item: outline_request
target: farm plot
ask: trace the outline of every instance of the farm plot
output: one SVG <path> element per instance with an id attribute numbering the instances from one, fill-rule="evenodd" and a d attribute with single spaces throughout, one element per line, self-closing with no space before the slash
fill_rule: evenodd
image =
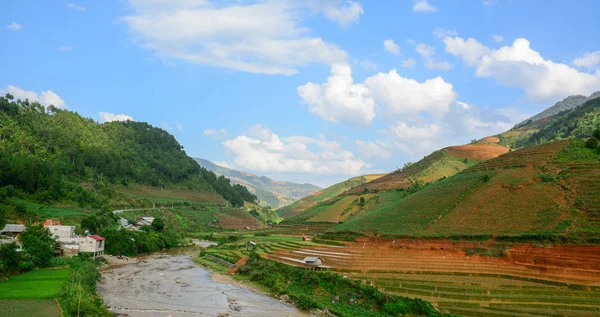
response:
<path id="1" fill-rule="evenodd" d="M 20 317 L 36 315 L 36 317 L 60 317 L 60 311 L 57 302 L 52 299 L 31 300 L 19 299 L 13 299 L 11 300 L 0 300 L 0 311 L 3 317 Z"/>
<path id="2" fill-rule="evenodd" d="M 360 239 L 343 247 L 321 246 L 270 248 L 266 256 L 271 259 L 294 266 L 302 266 L 302 259 L 307 256 L 320 256 L 328 268 L 346 276 L 377 287 L 387 293 L 410 297 L 417 297 L 431 302 L 442 311 L 465 316 L 547 316 L 551 315 L 590 316 L 600 315 L 600 246 L 558 246 L 547 248 L 538 248 L 530 246 L 516 246 L 508 249 L 502 257 L 467 256 L 463 249 L 477 247 L 480 243 L 470 242 L 454 242 L 435 240 L 415 240 L 379 241 Z"/>
<path id="3" fill-rule="evenodd" d="M 44 299 L 56 297 L 61 290 L 62 286 L 68 278 L 69 270 L 40 269 L 12 277 L 7 280 L 0 283 L 0 299 Z"/>

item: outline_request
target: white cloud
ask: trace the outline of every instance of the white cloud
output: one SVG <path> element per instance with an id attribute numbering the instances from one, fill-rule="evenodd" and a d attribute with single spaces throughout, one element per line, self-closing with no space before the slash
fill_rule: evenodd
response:
<path id="1" fill-rule="evenodd" d="M 453 68 L 452 64 L 446 61 L 438 61 L 435 55 L 435 48 L 431 46 L 424 44 L 420 43 L 415 46 L 417 53 L 421 55 L 425 60 L 424 66 L 429 69 L 445 70 L 449 70 Z"/>
<path id="2" fill-rule="evenodd" d="M 465 41 L 465 40 L 459 37 L 445 37 L 443 40 L 446 46 L 445 48 L 446 52 L 453 55 L 462 57 L 463 61 L 470 66 L 478 65 L 481 61 L 482 57 L 489 54 L 491 50 L 474 39 L 470 38 Z"/>
<path id="3" fill-rule="evenodd" d="M 388 73 L 379 73 L 366 79 L 364 83 L 370 90 L 373 96 L 378 103 L 384 105 L 386 112 L 396 115 L 413 115 L 423 112 L 427 112 L 432 116 L 439 117 L 448 111 L 449 105 L 455 101 L 456 97 L 452 84 L 445 82 L 443 78 L 439 77 L 427 80 L 422 83 L 412 79 L 401 77 L 394 68 Z"/>
<path id="4" fill-rule="evenodd" d="M 438 11 L 438 9 L 430 4 L 427 0 L 416 0 L 413 6 L 413 10 L 414 12 L 427 13 L 434 13 Z"/>
<path id="5" fill-rule="evenodd" d="M 210 137 L 217 140 L 222 140 L 228 136 L 230 136 L 229 135 L 228 131 L 222 128 L 223 129 L 215 129 L 212 128 L 204 130 L 203 134 L 206 136 Z"/>
<path id="6" fill-rule="evenodd" d="M 3 95 L 7 93 L 11 94 L 17 99 L 23 100 L 27 99 L 32 102 L 36 101 L 45 106 L 52 105 L 58 108 L 66 108 L 64 100 L 59 96 L 51 90 L 43 91 L 38 94 L 33 91 L 27 91 L 17 87 L 10 85 L 4 89 L 0 89 L 0 94 Z"/>
<path id="7" fill-rule="evenodd" d="M 312 138 L 301 136 L 293 136 L 281 139 L 277 134 L 256 124 L 251 130 L 254 136 L 241 135 L 223 142 L 224 147 L 236 156 L 234 160 L 235 165 L 249 170 L 265 172 L 282 172 L 349 175 L 358 175 L 366 168 L 370 168 L 370 165 L 355 157 L 353 153 L 343 149 L 339 143 L 325 139 L 325 137 Z M 309 147 L 316 146 L 316 150 Z"/>
<path id="8" fill-rule="evenodd" d="M 160 123 L 160 127 L 165 130 L 170 130 L 171 128 L 167 121 L 161 121 Z"/>
<path id="9" fill-rule="evenodd" d="M 15 22 L 12 22 L 11 24 L 7 26 L 7 28 L 13 31 L 18 31 L 22 29 L 23 27 L 22 25 Z"/>
<path id="10" fill-rule="evenodd" d="M 57 49 L 62 52 L 72 51 L 73 47 L 71 46 L 62 46 Z"/>
<path id="11" fill-rule="evenodd" d="M 346 27 L 351 24 L 359 22 L 360 15 L 364 13 L 363 9 L 360 3 L 352 1 L 322 0 L 314 0 L 306 2 L 307 6 L 311 9 L 324 14 L 327 19 L 333 22 L 337 23 L 341 26 Z M 342 5 L 339 5 L 340 1 Z"/>
<path id="12" fill-rule="evenodd" d="M 522 88 L 530 99 L 539 100 L 555 100 L 576 94 L 588 95 L 600 88 L 600 71 L 593 74 L 582 72 L 565 64 L 557 63 L 543 58 L 540 53 L 531 49 L 529 40 L 522 38 L 516 39 L 511 46 L 504 46 L 496 50 L 491 50 L 473 39 L 464 40 L 458 37 L 454 38 L 448 37 L 444 39 L 448 53 L 462 58 L 465 63 L 476 68 L 476 76 L 481 77 L 488 77 L 493 78 L 499 83 L 506 86 Z"/>
<path id="13" fill-rule="evenodd" d="M 184 132 L 184 129 L 182 124 L 178 122 L 174 123 L 176 124 L 176 127 L 178 131 L 183 132 Z"/>
<path id="14" fill-rule="evenodd" d="M 402 141 L 409 141 L 413 142 L 416 141 L 429 140 L 437 137 L 440 131 L 440 126 L 434 123 L 428 124 L 410 125 L 401 121 L 397 121 L 391 128 L 392 133 L 399 139 Z"/>
<path id="15" fill-rule="evenodd" d="M 336 4 L 340 1 L 267 1 L 255 3 L 246 3 L 217 6 L 205 1 L 189 0 L 178 3 L 174 6 L 166 6 L 171 1 L 159 0 L 129 0 L 130 5 L 135 13 L 122 18 L 136 42 L 153 51 L 162 58 L 178 59 L 194 63 L 254 73 L 291 75 L 297 72 L 297 67 L 313 63 L 327 63 L 346 62 L 348 54 L 336 46 L 325 42 L 322 38 L 308 36 L 309 29 L 302 25 L 303 18 L 310 10 L 323 14 L 329 19 L 344 25 L 356 21 L 362 10 L 359 4 L 352 2 L 344 2 L 341 7 Z"/>
<path id="16" fill-rule="evenodd" d="M 433 32 L 436 38 L 443 38 L 449 36 L 458 36 L 457 30 L 441 28 L 436 28 Z"/>
<path id="17" fill-rule="evenodd" d="M 471 106 L 468 104 L 464 102 L 458 101 L 455 102 L 464 109 L 467 110 L 471 109 Z"/>
<path id="18" fill-rule="evenodd" d="M 378 66 L 377 65 L 377 64 L 371 61 L 367 60 L 363 60 L 359 62 L 360 66 L 362 66 L 365 70 L 372 71 L 376 70 Z"/>
<path id="19" fill-rule="evenodd" d="M 497 42 L 502 42 L 504 39 L 504 37 L 500 35 L 495 34 L 493 35 L 492 36 L 493 40 Z M 455 34 L 454 36 L 456 36 Z"/>
<path id="20" fill-rule="evenodd" d="M 400 54 L 400 48 L 392 39 L 388 39 L 383 42 L 385 50 L 393 54 L 398 55 Z"/>
<path id="21" fill-rule="evenodd" d="M 595 51 L 597 52 L 586 53 L 581 57 L 577 58 L 572 61 L 573 65 L 584 68 L 593 68 L 599 65 L 600 63 L 600 51 Z"/>
<path id="22" fill-rule="evenodd" d="M 82 6 L 78 5 L 74 3 L 69 3 L 67 6 L 68 8 L 73 10 L 82 12 L 86 12 L 86 8 Z"/>
<path id="23" fill-rule="evenodd" d="M 362 126 L 369 125 L 375 117 L 375 103 L 368 88 L 363 84 L 354 84 L 350 66 L 346 64 L 333 64 L 331 68 L 331 75 L 324 84 L 317 84 L 310 82 L 302 86 L 298 87 L 298 94 L 309 107 L 310 112 L 330 122 L 341 122 L 346 124 Z"/>
<path id="24" fill-rule="evenodd" d="M 359 153 L 365 157 L 370 158 L 374 158 L 384 160 L 390 159 L 392 155 L 391 146 L 384 141 L 380 140 L 372 141 L 367 141 L 357 140 L 356 143 L 359 148 Z"/>
<path id="25" fill-rule="evenodd" d="M 402 62 L 401 66 L 405 68 L 412 68 L 416 65 L 416 61 L 413 59 L 407 59 Z"/>
<path id="26" fill-rule="evenodd" d="M 121 121 L 134 121 L 133 117 L 130 116 L 125 114 L 116 114 L 104 112 L 100 112 L 100 121 L 104 123 L 104 122 Z"/>

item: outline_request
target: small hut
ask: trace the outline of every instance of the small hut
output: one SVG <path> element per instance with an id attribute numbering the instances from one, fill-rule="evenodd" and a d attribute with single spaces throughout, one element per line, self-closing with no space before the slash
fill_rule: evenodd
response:
<path id="1" fill-rule="evenodd" d="M 2 230 L 0 230 L 0 235 L 3 235 L 11 237 L 18 237 L 22 232 L 26 231 L 26 226 L 21 224 L 6 224 Z"/>
<path id="2" fill-rule="evenodd" d="M 255 248 L 256 244 L 256 243 L 252 241 L 247 241 L 249 242 L 246 242 L 245 246 L 247 251 L 249 250 L 253 250 Z"/>
<path id="3" fill-rule="evenodd" d="M 319 257 L 305 257 L 303 261 L 306 267 L 310 269 L 318 269 L 322 268 L 323 263 L 323 259 Z"/>

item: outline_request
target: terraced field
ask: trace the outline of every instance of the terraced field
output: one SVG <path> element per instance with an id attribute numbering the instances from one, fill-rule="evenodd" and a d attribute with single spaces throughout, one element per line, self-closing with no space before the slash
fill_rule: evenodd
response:
<path id="1" fill-rule="evenodd" d="M 353 279 L 361 280 L 391 294 L 421 298 L 431 302 L 442 311 L 467 316 L 600 316 L 600 246 L 559 246 L 544 248 L 521 245 L 509 247 L 501 257 L 468 256 L 464 250 L 491 246 L 478 243 L 441 241 L 437 240 L 407 240 L 381 241 L 362 239 L 345 247 L 315 246 L 295 249 L 270 247 L 268 258 L 291 265 L 302 266 L 301 259 L 307 256 L 320 256 L 328 268 Z"/>
<path id="2" fill-rule="evenodd" d="M 589 223 L 588 227 L 600 227 L 600 163 L 565 163 L 557 165 L 563 170 L 560 173 L 561 176 L 569 179 L 573 185 L 574 203 L 574 207 L 584 212 Z"/>
<path id="3" fill-rule="evenodd" d="M 535 165 L 540 166 L 545 164 L 555 158 L 557 154 L 569 144 L 569 140 L 565 140 L 561 141 L 557 141 L 539 146 L 535 146 L 508 153 L 469 168 L 467 171 L 476 171 L 500 169 L 524 167 L 528 165 Z"/>

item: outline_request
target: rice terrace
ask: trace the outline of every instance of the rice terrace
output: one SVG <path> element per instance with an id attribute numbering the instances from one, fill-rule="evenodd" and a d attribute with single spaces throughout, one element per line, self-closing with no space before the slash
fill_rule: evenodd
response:
<path id="1" fill-rule="evenodd" d="M 110 1 L 71 0 L 67 1 L 0 1 L 0 208 L 0 316 L 15 317 L 309 317 L 600 317 L 600 0 L 511 1 L 507 0 L 442 1 L 438 0 L 369 1 L 363 0 L 132 0 Z"/>

